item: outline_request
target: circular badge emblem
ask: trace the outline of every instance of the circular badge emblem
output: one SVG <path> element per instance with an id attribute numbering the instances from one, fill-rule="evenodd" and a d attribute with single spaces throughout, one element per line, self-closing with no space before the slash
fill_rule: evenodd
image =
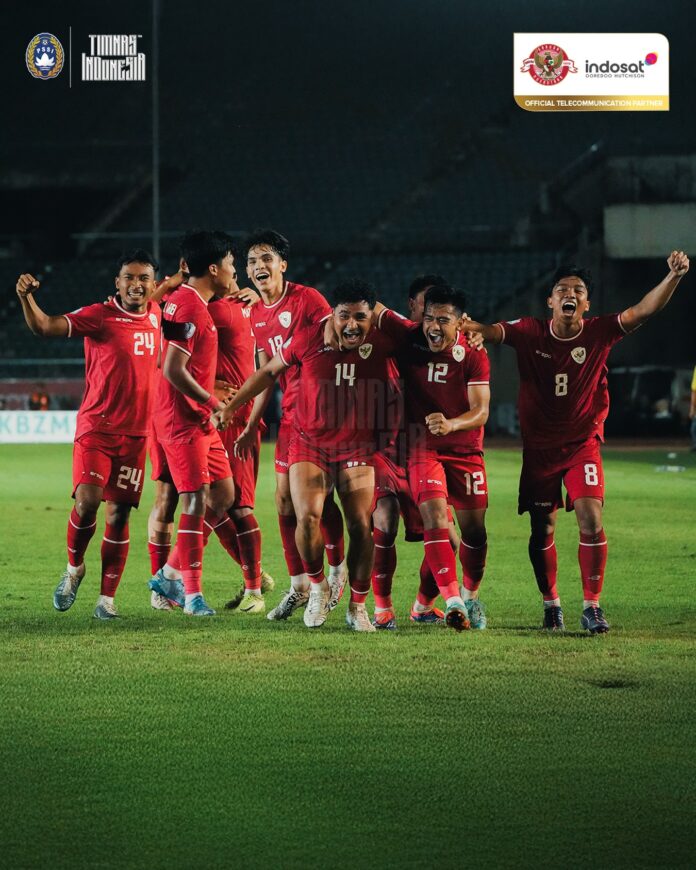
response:
<path id="1" fill-rule="evenodd" d="M 51 33 L 39 33 L 31 40 L 27 47 L 25 56 L 27 68 L 32 77 L 39 79 L 51 79 L 59 76 L 64 64 L 64 52 L 61 42 Z"/>
<path id="2" fill-rule="evenodd" d="M 559 84 L 567 75 L 569 71 L 576 72 L 574 65 L 562 48 L 553 44 L 544 44 L 537 47 L 525 61 L 523 67 L 523 71 L 528 71 L 533 79 L 541 85 L 548 86 Z"/>
<path id="3" fill-rule="evenodd" d="M 460 362 L 464 359 L 465 355 L 465 348 L 458 344 L 453 347 L 452 351 L 452 355 L 456 362 Z"/>

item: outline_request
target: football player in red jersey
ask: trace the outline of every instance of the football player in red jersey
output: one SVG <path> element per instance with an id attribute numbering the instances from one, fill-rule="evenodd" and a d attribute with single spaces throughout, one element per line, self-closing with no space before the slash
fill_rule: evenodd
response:
<path id="1" fill-rule="evenodd" d="M 310 628 L 324 624 L 330 609 L 330 588 L 324 575 L 322 535 L 320 525 L 324 503 L 332 487 L 336 486 L 345 514 L 350 541 L 348 563 L 351 597 L 346 619 L 350 627 L 358 631 L 374 631 L 364 604 L 369 591 L 373 554 L 371 519 L 374 491 L 373 457 L 379 408 L 384 406 L 394 344 L 371 325 L 375 298 L 373 289 L 365 281 L 347 281 L 335 290 L 333 313 L 321 321 L 296 332 L 260 370 L 250 378 L 218 416 L 223 428 L 239 406 L 274 383 L 287 369 L 298 368 L 293 431 L 288 456 L 290 489 L 297 516 L 297 544 L 305 573 L 311 582 L 311 590 L 294 592 L 307 604 L 303 621 Z M 340 347 L 335 348 L 326 343 L 328 335 L 338 335 Z"/>
<path id="2" fill-rule="evenodd" d="M 397 364 L 404 380 L 407 429 L 407 467 L 410 489 L 419 506 L 424 526 L 425 558 L 421 573 L 421 585 L 414 611 L 430 608 L 439 590 L 447 604 L 445 622 L 457 630 L 486 627 L 486 617 L 478 596 L 487 554 L 485 515 L 488 501 L 483 449 L 483 427 L 488 417 L 490 395 L 488 358 L 486 353 L 471 349 L 461 327 L 465 306 L 464 294 L 445 284 L 431 286 L 425 293 L 423 322 L 420 326 L 379 305 L 376 309 L 379 327 L 398 344 Z M 448 526 L 448 505 L 454 505 L 461 532 L 460 558 L 464 576 L 462 590 L 458 586 L 455 555 L 450 544 Z"/>
<path id="3" fill-rule="evenodd" d="M 206 603 L 201 590 L 203 551 L 210 527 L 205 524 L 206 507 L 217 516 L 224 516 L 234 499 L 234 485 L 227 453 L 211 421 L 211 414 L 225 406 L 214 394 L 218 345 L 217 330 L 208 310 L 210 299 L 228 294 L 235 281 L 232 238 L 218 231 L 193 231 L 183 238 L 181 251 L 191 277 L 173 292 L 165 304 L 163 322 L 165 344 L 154 427 L 182 505 L 176 546 L 162 572 L 150 581 L 151 590 L 184 607 L 186 613 L 196 616 L 214 616 L 214 611 Z M 167 566 L 181 571 L 185 596 L 182 602 L 177 582 L 167 579 Z"/>
<path id="4" fill-rule="evenodd" d="M 40 283 L 30 274 L 20 275 L 16 288 L 28 326 L 36 336 L 84 337 L 86 372 L 85 392 L 78 414 L 73 457 L 73 496 L 75 503 L 69 520 L 67 537 L 68 565 L 54 593 L 53 602 L 56 610 L 65 611 L 72 606 L 85 573 L 84 554 L 96 528 L 98 508 L 102 501 L 106 501 L 106 526 L 101 549 L 102 562 L 101 591 L 94 614 L 99 619 L 118 618 L 114 596 L 124 569 L 128 551 L 128 522 L 131 508 L 138 506 L 142 492 L 147 436 L 154 394 L 153 385 L 160 344 L 160 308 L 151 301 L 158 264 L 147 251 L 137 249 L 122 255 L 118 262 L 116 293 L 108 302 L 92 304 L 61 316 L 49 316 L 42 311 L 33 296 Z"/>
<path id="5" fill-rule="evenodd" d="M 379 449 L 375 456 L 375 508 L 372 515 L 375 550 L 372 585 L 375 602 L 375 612 L 373 623 L 379 630 L 396 630 L 396 619 L 391 596 L 393 578 L 397 564 L 396 541 L 400 516 L 404 517 L 405 541 L 423 541 L 423 525 L 419 509 L 411 494 L 406 471 L 403 438 L 403 383 L 395 366 L 394 394 L 385 414 L 386 430 L 380 433 Z M 444 277 L 432 273 L 415 277 L 408 289 L 408 316 L 414 324 L 422 324 L 425 292 L 432 286 L 446 283 Z M 411 621 L 421 624 L 435 624 L 444 622 L 444 613 L 430 604 L 415 603 L 410 615 Z M 420 581 L 430 589 L 438 589 L 425 560 L 421 566 L 425 575 Z M 451 516 L 449 526 L 451 544 L 455 553 L 459 550 L 460 541 Z"/>
<path id="6" fill-rule="evenodd" d="M 296 331 L 317 323 L 332 311 L 329 304 L 316 289 L 285 280 L 290 242 L 280 234 L 270 229 L 259 229 L 247 238 L 245 245 L 247 274 L 261 296 L 261 301 L 253 306 L 251 326 L 256 340 L 260 367 L 268 362 Z M 290 492 L 288 472 L 288 451 L 293 429 L 293 418 L 299 383 L 299 371 L 292 367 L 280 373 L 278 382 L 283 393 L 282 416 L 275 449 L 276 501 L 281 538 L 291 586 L 279 603 L 267 616 L 272 620 L 287 619 L 305 600 L 311 584 L 304 572 L 295 539 L 297 520 Z M 337 604 L 346 582 L 343 536 L 343 518 L 331 495 L 326 499 L 321 524 L 329 565 L 329 583 L 331 587 L 331 608 Z M 236 452 L 243 456 L 257 441 L 259 424 L 272 392 L 270 388 L 256 399 L 244 429 L 236 439 Z"/>
<path id="7" fill-rule="evenodd" d="M 468 321 L 465 328 L 480 331 L 487 342 L 508 344 L 516 350 L 521 380 L 518 404 L 523 446 L 523 462 L 520 483 L 518 513 L 530 513 L 529 556 L 544 604 L 544 627 L 552 630 L 565 628 L 557 584 L 557 558 L 554 536 L 558 508 L 563 506 L 561 483 L 566 488 L 565 510 L 575 510 L 580 538 L 578 554 L 583 592 L 582 627 L 593 633 L 605 633 L 610 629 L 599 602 L 603 584 L 607 554 L 607 541 L 603 528 L 604 481 L 600 449 L 609 404 L 606 361 L 612 347 L 627 334 L 631 333 L 667 304 L 690 264 L 686 254 L 674 250 L 667 259 L 669 270 L 665 278 L 638 303 L 618 314 L 584 318 L 589 309 L 593 282 L 589 272 L 572 264 L 560 267 L 553 278 L 546 304 L 552 312 L 550 320 L 530 317 L 488 325 Z"/>

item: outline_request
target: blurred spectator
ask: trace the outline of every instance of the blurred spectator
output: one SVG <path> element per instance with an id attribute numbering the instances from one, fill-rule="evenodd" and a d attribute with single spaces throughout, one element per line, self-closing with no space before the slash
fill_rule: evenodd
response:
<path id="1" fill-rule="evenodd" d="M 696 368 L 695 366 L 692 379 L 691 388 L 691 400 L 690 404 L 689 417 L 691 421 L 691 450 L 696 453 Z"/>
<path id="2" fill-rule="evenodd" d="M 45 390 L 45 384 L 39 384 L 34 392 L 30 395 L 28 404 L 29 410 L 40 411 L 45 411 L 49 410 L 50 399 L 49 396 Z"/>

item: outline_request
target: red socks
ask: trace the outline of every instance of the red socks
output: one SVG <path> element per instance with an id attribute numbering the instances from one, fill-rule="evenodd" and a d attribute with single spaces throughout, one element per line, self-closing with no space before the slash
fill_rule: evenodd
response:
<path id="1" fill-rule="evenodd" d="M 532 535 L 529 540 L 528 551 L 538 587 L 545 601 L 549 601 L 558 598 L 557 585 L 557 552 L 553 534 L 536 540 Z"/>
<path id="2" fill-rule="evenodd" d="M 303 564 L 296 543 L 295 536 L 295 532 L 297 525 L 297 518 L 293 515 L 290 516 L 280 515 L 278 516 L 281 539 L 288 572 L 291 577 L 301 575 L 304 571 Z"/>
<path id="3" fill-rule="evenodd" d="M 366 601 L 370 587 L 370 579 L 350 579 L 350 603 L 361 604 Z"/>
<path id="4" fill-rule="evenodd" d="M 324 569 L 324 558 L 322 553 L 321 557 L 315 560 L 310 561 L 300 560 L 300 570 L 295 575 L 303 573 L 306 573 L 311 583 L 316 584 L 320 584 L 325 580 Z"/>
<path id="5" fill-rule="evenodd" d="M 424 558 L 420 568 L 420 584 L 416 599 L 418 603 L 426 607 L 432 607 L 439 594 L 439 589 L 434 579 L 426 558 Z"/>
<path id="6" fill-rule="evenodd" d="M 463 585 L 466 590 L 473 592 L 478 589 L 483 577 L 486 562 L 487 550 L 487 540 L 476 546 L 462 539 L 460 543 L 459 555 L 463 570 Z"/>
<path id="7" fill-rule="evenodd" d="M 148 540 L 148 549 L 151 566 L 151 572 L 153 576 L 166 564 L 171 548 L 171 544 L 159 544 Z"/>
<path id="8" fill-rule="evenodd" d="M 324 541 L 327 559 L 330 566 L 337 567 L 344 561 L 343 515 L 333 499 L 329 498 L 325 501 L 320 525 Z"/>
<path id="9" fill-rule="evenodd" d="M 180 517 L 178 529 L 176 550 L 180 561 L 180 569 L 182 576 L 186 595 L 201 593 L 202 566 L 204 545 L 203 533 L 204 520 L 202 516 L 195 516 L 182 513 Z"/>
<path id="10" fill-rule="evenodd" d="M 603 528 L 595 535 L 586 535 L 581 533 L 578 554 L 584 601 L 598 601 L 602 590 L 605 569 L 607 558 L 607 541 Z"/>
<path id="11" fill-rule="evenodd" d="M 460 596 L 456 568 L 456 559 L 449 540 L 449 532 L 446 528 L 424 530 L 424 540 L 425 556 L 428 565 L 442 595 L 446 599 Z"/>
<path id="12" fill-rule="evenodd" d="M 101 594 L 113 598 L 124 570 L 129 548 L 129 528 L 127 523 L 121 528 L 114 527 L 107 522 L 101 548 L 102 567 L 101 578 Z"/>
<path id="13" fill-rule="evenodd" d="M 78 567 L 83 564 L 85 553 L 88 545 L 96 530 L 96 515 L 92 518 L 80 518 L 75 508 L 73 507 L 69 520 L 67 532 L 67 540 L 68 562 L 72 567 Z"/>
<path id="14" fill-rule="evenodd" d="M 397 560 L 395 542 L 395 535 L 388 534 L 379 529 L 375 528 L 373 534 L 375 549 L 374 565 L 372 576 L 372 583 L 375 602 L 376 607 L 387 609 L 392 607 L 391 593 L 393 576 L 396 569 Z"/>
<path id="15" fill-rule="evenodd" d="M 242 570 L 246 590 L 261 590 L 261 532 L 256 519 L 252 513 L 235 520 L 237 538 Z"/>
<path id="16" fill-rule="evenodd" d="M 223 517 L 218 517 L 210 508 L 206 508 L 204 520 L 204 547 L 207 543 L 211 532 L 214 531 L 227 553 L 239 564 L 241 563 L 237 538 L 237 531 L 234 523 L 226 513 Z"/>

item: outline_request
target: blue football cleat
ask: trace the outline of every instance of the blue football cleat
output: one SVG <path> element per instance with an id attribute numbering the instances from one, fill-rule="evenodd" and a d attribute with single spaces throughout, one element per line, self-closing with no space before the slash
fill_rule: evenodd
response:
<path id="1" fill-rule="evenodd" d="M 169 580 L 164 576 L 163 569 L 159 569 L 149 582 L 148 585 L 149 589 L 166 599 L 174 606 L 179 607 L 184 607 L 185 599 L 183 582 L 179 580 Z"/>
<path id="2" fill-rule="evenodd" d="M 189 603 L 184 605 L 184 613 L 188 615 L 197 616 L 212 616 L 216 614 L 216 611 L 208 606 L 201 593 L 195 595 Z"/>
<path id="3" fill-rule="evenodd" d="M 487 624 L 487 620 L 483 606 L 478 599 L 470 599 L 465 601 L 465 603 L 470 623 L 471 629 L 482 630 L 486 629 Z"/>
<path id="4" fill-rule="evenodd" d="M 563 612 L 560 606 L 554 605 L 549 607 L 544 607 L 544 614 L 543 629 L 561 631 L 565 630 L 565 626 Z"/>
<path id="5" fill-rule="evenodd" d="M 421 612 L 412 608 L 410 614 L 410 621 L 419 624 L 444 624 L 444 611 L 434 607 L 426 611 Z"/>
<path id="6" fill-rule="evenodd" d="M 84 576 L 84 566 L 83 569 L 83 576 L 77 576 L 66 569 L 53 593 L 53 605 L 56 610 L 63 612 L 68 610 L 74 603 L 81 582 Z"/>

